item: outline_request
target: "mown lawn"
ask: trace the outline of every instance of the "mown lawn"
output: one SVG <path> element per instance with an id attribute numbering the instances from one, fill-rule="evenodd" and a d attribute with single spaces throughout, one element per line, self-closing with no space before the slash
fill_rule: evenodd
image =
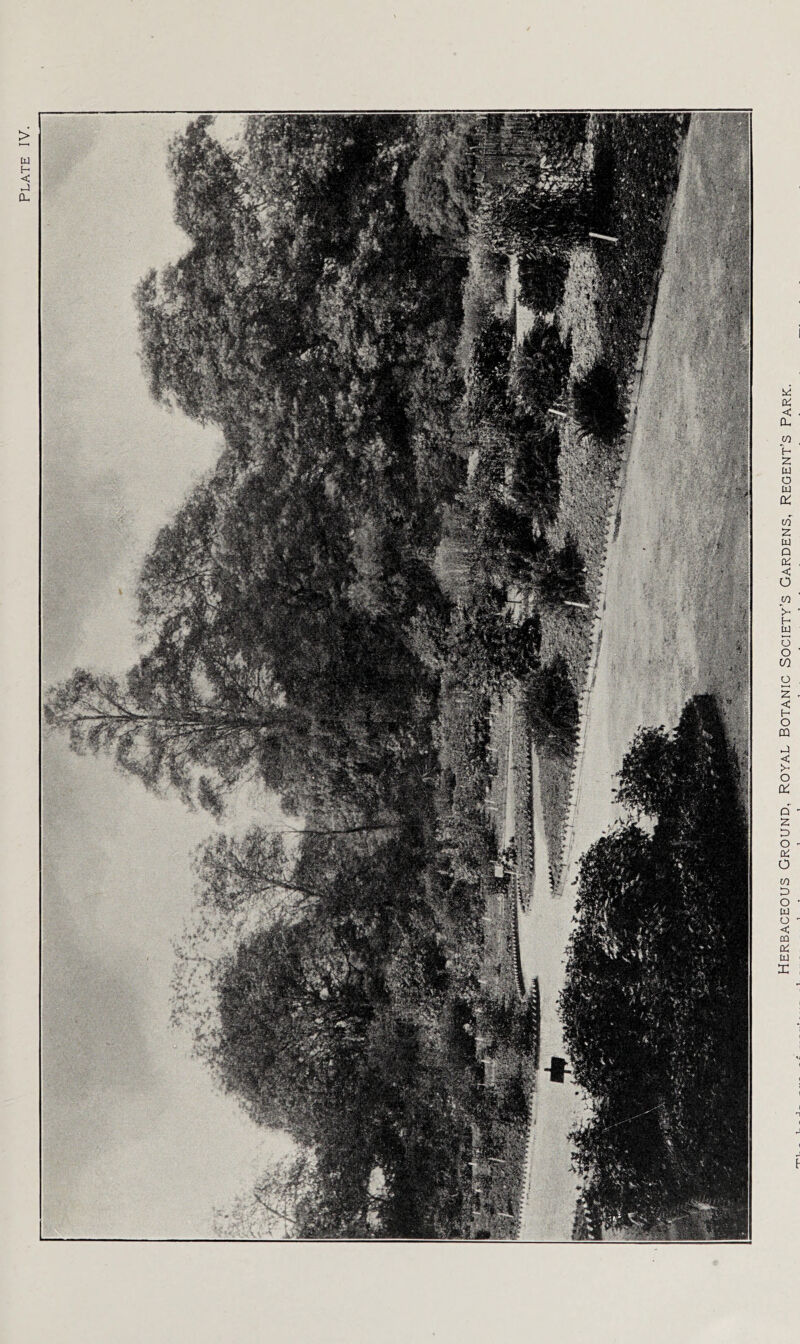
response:
<path id="1" fill-rule="evenodd" d="M 731 753 L 731 772 L 743 807 L 747 803 L 748 725 L 749 478 L 748 474 L 749 324 L 748 134 L 745 117 L 703 114 L 693 119 L 648 349 L 618 534 L 610 563 L 603 632 L 583 760 L 583 782 L 575 819 L 574 861 L 615 821 L 614 787 L 625 752 L 640 725 L 675 725 L 687 700 L 696 695 L 713 696 Z M 656 1221 L 645 1235 L 653 1239 L 741 1236 L 748 1220 L 745 1197 L 731 1188 L 747 1168 L 741 1149 L 746 1125 L 746 948 L 736 956 L 736 989 L 731 971 L 723 978 L 734 1002 L 701 1082 L 696 1075 L 713 1036 L 708 1017 L 693 1009 L 680 1028 L 682 1045 L 667 1088 L 670 1124 L 664 1130 L 663 1143 L 696 1178 L 692 1183 L 678 1171 L 690 1194 L 674 1219 Z M 692 957 L 711 944 L 716 928 L 727 931 L 732 920 L 733 884 L 726 882 L 721 903 L 725 913 L 696 937 Z M 718 858 L 706 863 L 705 880 L 713 879 L 730 845 L 717 821 Z M 665 970 L 671 974 L 691 961 L 689 952 L 677 956 L 671 942 Z M 712 1109 L 739 1128 L 738 1149 L 722 1123 L 711 1120 Z M 724 471 L 707 448 L 724 444 Z M 645 1231 L 638 1225 L 621 1235 L 642 1240 Z M 699 1100 L 702 1105 L 687 1119 L 686 1108 Z M 730 818 L 734 802 L 722 808 L 722 820 Z M 746 902 L 745 881 L 741 876 L 739 901 Z M 731 1162 L 731 1173 L 720 1177 L 722 1162 Z M 720 1103 L 721 1087 L 732 1092 Z"/>
<path id="2" fill-rule="evenodd" d="M 686 130 L 687 118 L 663 115 L 624 117 L 610 115 L 593 118 L 592 131 L 599 196 L 597 230 L 619 238 L 618 245 L 599 242 L 575 250 L 563 302 L 556 319 L 563 334 L 572 340 L 574 376 L 584 374 L 598 359 L 615 371 L 626 410 L 643 326 L 661 260 L 669 205 L 677 183 L 680 144 Z M 574 538 L 586 565 L 586 609 L 551 605 L 542 611 L 542 660 L 547 661 L 559 654 L 565 659 L 578 698 L 582 693 L 588 668 L 592 619 L 599 595 L 609 516 L 621 467 L 623 439 L 610 446 L 582 434 L 570 420 L 560 423 L 559 506 L 550 534 L 553 545 L 561 545 Z M 568 799 L 569 759 L 541 754 L 543 818 L 552 869 L 557 876 Z"/>
<path id="3" fill-rule="evenodd" d="M 620 246 L 588 244 L 575 250 L 557 323 L 573 344 L 572 376 L 580 376 L 600 358 L 616 372 L 624 400 L 631 383 L 642 325 L 661 257 L 665 208 L 675 186 L 681 125 L 673 118 L 598 118 L 592 120 L 594 151 L 606 188 L 597 228 L 620 236 Z M 475 1019 L 483 1043 L 476 1054 L 496 1061 L 497 1088 L 489 1088 L 473 1129 L 473 1146 L 497 1159 L 480 1167 L 463 1167 L 465 1235 L 504 1238 L 514 1235 L 520 1204 L 527 1131 L 527 1111 L 534 1087 L 538 1026 L 525 1037 L 524 1013 L 534 1013 L 532 1002 L 521 1005 L 516 982 L 512 891 L 501 907 L 494 898 L 486 873 L 482 997 L 486 1010 Z M 610 446 L 579 433 L 573 422 L 560 423 L 560 492 L 557 513 L 546 531 L 554 549 L 574 539 L 586 566 L 586 608 L 550 604 L 541 611 L 541 662 L 563 657 L 578 698 L 583 690 L 589 657 L 592 619 L 599 594 L 609 514 L 620 470 L 622 440 Z M 485 771 L 487 815 L 499 848 L 514 834 L 523 903 L 530 897 L 536 860 L 531 841 L 530 736 L 521 702 L 516 700 L 513 732 L 509 735 L 509 696 L 494 697 L 489 730 L 489 756 Z M 543 819 L 551 866 L 558 866 L 568 803 L 569 757 L 540 754 Z M 499 292 L 495 276 L 481 290 L 482 313 L 498 312 Z M 508 751 L 514 768 L 512 813 L 505 824 Z M 497 1030 L 497 1015 L 508 1017 L 507 1029 Z M 473 318 L 471 300 L 465 303 L 465 318 Z M 464 296 L 469 300 L 477 280 Z"/>

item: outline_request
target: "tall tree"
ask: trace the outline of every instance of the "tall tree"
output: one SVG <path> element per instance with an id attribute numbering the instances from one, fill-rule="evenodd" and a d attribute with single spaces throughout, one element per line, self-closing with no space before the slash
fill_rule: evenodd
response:
<path id="1" fill-rule="evenodd" d="M 297 914 L 303 907 L 309 907 L 325 895 L 323 883 L 314 884 L 312 877 L 304 879 L 293 873 L 297 855 L 290 853 L 284 835 L 257 825 L 238 838 L 217 833 L 201 844 L 195 856 L 195 869 L 198 880 L 198 893 L 201 906 L 212 908 L 226 915 L 238 915 L 257 907 L 273 916 Z"/>
<path id="2" fill-rule="evenodd" d="M 107 752 L 121 770 L 141 779 L 147 788 L 159 794 L 172 788 L 187 805 L 199 805 L 219 815 L 226 793 L 238 783 L 253 776 L 265 751 L 310 732 L 310 724 L 300 725 L 294 713 L 246 684 L 244 675 L 230 683 L 227 696 L 218 695 L 200 668 L 179 669 L 171 679 L 159 661 L 145 656 L 123 680 L 78 668 L 67 681 L 49 691 L 44 710 L 46 724 L 67 733 L 71 748 L 79 754 Z"/>
<path id="3" fill-rule="evenodd" d="M 174 186 L 174 213 L 176 222 L 194 242 L 230 234 L 247 202 L 247 194 L 242 181 L 236 156 L 213 135 L 214 116 L 203 114 L 190 123 L 186 129 L 170 141 L 167 160 L 168 171 Z"/>
<path id="4" fill-rule="evenodd" d="M 220 1043 L 216 1061 L 217 1073 L 224 1088 L 238 1097 L 257 1121 L 288 1129 L 300 1143 L 317 1139 L 325 1124 L 325 1117 L 341 1110 L 342 1099 L 353 1087 L 358 1058 L 362 1054 L 365 1033 L 375 1007 L 377 990 L 372 971 L 338 928 L 329 922 L 306 919 L 290 924 L 281 921 L 263 929 L 239 947 L 219 986 Z"/>

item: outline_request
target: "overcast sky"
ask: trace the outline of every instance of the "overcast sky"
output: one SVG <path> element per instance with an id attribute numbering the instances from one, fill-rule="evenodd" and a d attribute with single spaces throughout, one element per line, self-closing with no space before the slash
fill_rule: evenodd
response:
<path id="1" fill-rule="evenodd" d="M 191 852 L 213 825 L 209 818 L 148 795 L 137 781 L 118 775 L 104 758 L 75 758 L 60 739 L 45 739 L 43 764 L 43 989 L 42 993 L 43 1229 L 46 1236 L 182 1237 L 211 1235 L 211 1210 L 249 1184 L 281 1141 L 257 1130 L 232 1101 L 217 1094 L 180 1033 L 168 1028 L 171 945 L 189 910 Z M 46 116 L 42 125 L 43 680 L 46 687 L 80 665 L 121 672 L 136 655 L 130 593 L 149 542 L 221 450 L 219 435 L 151 402 L 137 356 L 133 288 L 145 270 L 180 256 L 188 241 L 172 221 L 170 188 L 165 169 L 166 144 L 186 117 Z"/>

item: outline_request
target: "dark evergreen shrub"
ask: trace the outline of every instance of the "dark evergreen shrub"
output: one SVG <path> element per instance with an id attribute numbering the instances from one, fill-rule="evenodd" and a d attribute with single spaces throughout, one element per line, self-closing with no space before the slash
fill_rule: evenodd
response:
<path id="1" fill-rule="evenodd" d="M 584 378 L 575 381 L 572 392 L 573 414 L 581 435 L 593 437 L 606 445 L 612 445 L 620 436 L 625 426 L 625 415 L 621 400 L 617 376 L 608 366 L 598 362 Z"/>
<path id="2" fill-rule="evenodd" d="M 586 597 L 586 577 L 584 560 L 573 537 L 568 536 L 563 546 L 554 550 L 549 550 L 539 568 L 538 587 L 542 600 L 555 605 L 568 601 L 584 601 Z"/>
<path id="3" fill-rule="evenodd" d="M 565 659 L 560 655 L 548 663 L 535 670 L 526 682 L 523 701 L 527 721 L 537 749 L 549 754 L 567 757 L 572 753 L 578 721 L 578 701 Z"/>
<path id="4" fill-rule="evenodd" d="M 563 343 L 556 327 L 539 316 L 535 321 L 523 340 L 515 362 L 515 380 L 519 395 L 529 409 L 543 416 L 550 407 L 558 403 L 565 396 L 572 355 L 570 340 Z"/>
<path id="5" fill-rule="evenodd" d="M 542 313 L 553 312 L 562 302 L 569 266 L 569 258 L 562 255 L 544 252 L 538 254 L 522 256 L 519 260 L 519 298 L 526 307 Z"/>
<path id="6" fill-rule="evenodd" d="M 511 353 L 513 346 L 513 334 L 510 324 L 505 318 L 493 317 L 479 332 L 473 344 L 466 382 L 468 410 L 474 418 L 481 418 L 498 414 L 504 408 L 507 397 Z"/>

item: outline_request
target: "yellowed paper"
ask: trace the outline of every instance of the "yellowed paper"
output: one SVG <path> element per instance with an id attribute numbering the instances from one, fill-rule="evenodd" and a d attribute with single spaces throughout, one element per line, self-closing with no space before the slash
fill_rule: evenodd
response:
<path id="1" fill-rule="evenodd" d="M 789 906 L 782 905 L 780 807 L 791 807 L 791 842 L 800 841 L 800 786 L 781 794 L 781 656 L 790 652 L 795 721 L 800 710 L 800 581 L 782 562 L 789 505 L 780 438 L 797 432 L 800 391 L 800 183 L 796 60 L 800 22 L 789 3 L 758 11 L 742 4 L 585 8 L 419 6 L 168 6 L 138 5 L 7 8 L 2 60 L 4 128 L 2 367 L 2 715 L 3 965 L 0 998 L 3 1048 L 0 1165 L 5 1253 L 0 1274 L 0 1336 L 14 1344 L 31 1341 L 226 1340 L 241 1335 L 278 1341 L 479 1339 L 517 1332 L 557 1331 L 568 1340 L 783 1341 L 795 1337 L 800 1295 L 794 1284 L 800 1229 L 800 976 L 781 971 L 780 952 L 788 945 L 793 971 L 800 965 L 800 859 L 792 861 Z M 38 127 L 43 112 L 106 112 L 385 109 L 740 109 L 752 112 L 753 240 L 752 1235 L 750 1244 L 635 1245 L 233 1244 L 41 1241 L 39 1224 L 38 609 Z M 91 265 L 81 244 L 81 201 L 75 197 L 57 261 L 69 267 L 71 247 L 91 287 Z M 781 644 L 781 597 L 792 596 L 794 642 Z M 127 161 L 104 164 L 109 175 L 139 172 L 133 136 Z M 81 190 L 101 196 L 113 190 L 113 180 L 82 180 Z M 214 1142 L 213 1116 L 205 1134 L 191 1133 L 202 1166 L 204 1145 Z M 708 457 L 724 476 L 724 443 L 708 442 Z M 785 909 L 791 911 L 790 943 L 780 943 Z M 141 858 L 133 845 L 128 857 L 134 886 Z M 119 1197 L 120 1172 L 107 1171 L 108 1188 Z M 89 357 L 104 358 L 101 332 Z M 153 492 L 170 489 L 167 472 Z"/>

